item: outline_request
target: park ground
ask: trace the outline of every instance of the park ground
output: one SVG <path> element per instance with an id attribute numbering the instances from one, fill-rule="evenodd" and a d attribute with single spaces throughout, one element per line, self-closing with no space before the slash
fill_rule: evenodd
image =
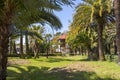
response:
<path id="1" fill-rule="evenodd" d="M 117 63 L 113 62 L 105 61 L 104 62 L 98 61 L 88 61 L 86 56 L 68 56 L 64 57 L 56 56 L 54 57 L 49 57 L 48 59 L 45 57 L 41 57 L 38 59 L 25 59 L 13 58 L 9 58 L 8 65 L 8 75 L 7 80 L 120 80 L 120 67 Z"/>

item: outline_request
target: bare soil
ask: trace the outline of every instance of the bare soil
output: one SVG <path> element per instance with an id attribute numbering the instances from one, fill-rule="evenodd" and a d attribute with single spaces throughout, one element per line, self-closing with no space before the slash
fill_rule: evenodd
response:
<path id="1" fill-rule="evenodd" d="M 24 60 L 21 59 L 19 60 L 10 60 L 8 61 L 8 65 L 21 65 L 28 64 L 31 63 L 27 60 L 23 59 Z"/>
<path id="2" fill-rule="evenodd" d="M 92 66 L 88 66 L 86 63 L 74 62 L 74 63 L 67 65 L 69 66 L 59 68 L 58 66 L 58 68 L 54 68 L 49 71 L 52 72 L 56 72 L 60 71 L 67 72 L 71 72 L 84 71 L 88 72 L 93 71 L 94 71 L 96 67 Z M 99 67 L 99 66 L 98 65 L 98 67 Z"/>

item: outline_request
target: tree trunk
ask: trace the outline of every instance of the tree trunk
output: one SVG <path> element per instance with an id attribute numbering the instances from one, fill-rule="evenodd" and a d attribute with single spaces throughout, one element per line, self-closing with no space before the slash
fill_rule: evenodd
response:
<path id="1" fill-rule="evenodd" d="M 99 56 L 99 60 L 104 61 L 105 59 L 105 57 L 103 51 L 103 41 L 102 36 L 103 28 L 103 24 L 99 22 L 101 22 L 100 20 L 98 23 L 98 48 Z"/>
<path id="2" fill-rule="evenodd" d="M 12 55 L 13 50 L 12 45 L 12 38 L 10 36 L 10 40 L 9 38 L 10 42 L 9 45 L 10 43 L 9 47 L 10 45 L 9 51 L 10 49 L 9 54 L 10 55 Z"/>
<path id="3" fill-rule="evenodd" d="M 117 50 L 116 39 L 115 39 L 113 43 L 114 43 L 114 55 L 117 55 Z"/>
<path id="4" fill-rule="evenodd" d="M 17 54 L 16 44 L 14 40 L 13 47 L 13 53 L 16 54 Z"/>
<path id="5" fill-rule="evenodd" d="M 12 22 L 11 19 L 12 21 L 12 17 L 13 13 L 12 12 L 14 11 L 11 11 L 15 8 L 9 6 L 12 6 L 10 5 L 15 6 L 13 5 L 12 4 L 8 2 L 6 5 L 5 3 L 3 9 L 1 9 L 4 15 L 2 15 L 0 25 L 0 80 L 6 80 L 7 74 L 7 61 L 8 57 L 7 59 L 8 54 L 8 50 L 9 44 L 8 46 L 9 43 L 10 29 L 9 27 Z"/>
<path id="6" fill-rule="evenodd" d="M 46 58 L 48 58 L 48 56 L 49 52 L 47 51 L 49 50 L 48 47 L 46 51 L 47 55 L 46 53 Z"/>
<path id="7" fill-rule="evenodd" d="M 29 59 L 30 56 L 29 51 L 28 37 L 28 35 L 26 33 L 25 37 L 26 49 L 26 53 Z"/>
<path id="8" fill-rule="evenodd" d="M 21 30 L 20 41 L 20 52 L 21 58 L 24 58 L 23 49 L 23 37 L 22 32 Z"/>
<path id="9" fill-rule="evenodd" d="M 0 27 L 0 80 L 6 80 L 7 72 L 7 59 L 8 51 L 9 37 L 9 30 L 7 25 L 4 25 Z"/>
<path id="10" fill-rule="evenodd" d="M 93 53 L 91 48 L 89 48 L 88 51 L 88 58 L 89 60 L 93 60 Z"/>
<path id="11" fill-rule="evenodd" d="M 114 0 L 114 8 L 116 20 L 116 39 L 117 49 L 118 59 L 118 63 L 120 63 L 120 0 Z"/>
<path id="12" fill-rule="evenodd" d="M 37 58 L 39 58 L 39 45 L 36 39 L 35 42 L 35 43 L 33 47 L 34 55 L 35 60 Z"/>

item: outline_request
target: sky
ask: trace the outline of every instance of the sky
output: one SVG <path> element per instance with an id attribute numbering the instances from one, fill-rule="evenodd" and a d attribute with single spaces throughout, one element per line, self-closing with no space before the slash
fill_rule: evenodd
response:
<path id="1" fill-rule="evenodd" d="M 63 6 L 63 10 L 59 12 L 55 12 L 56 15 L 60 20 L 63 26 L 61 30 L 60 30 L 54 32 L 63 32 L 68 31 L 68 28 L 70 24 L 72 21 L 73 16 L 75 12 L 75 7 L 79 4 L 81 0 L 76 0 L 74 3 L 76 4 L 72 6 L 74 7 L 67 6 Z"/>
<path id="2" fill-rule="evenodd" d="M 55 14 L 60 20 L 63 26 L 62 29 L 61 29 L 57 31 L 53 30 L 55 31 L 52 31 L 50 26 L 46 25 L 46 33 L 56 34 L 54 33 L 59 32 L 63 32 L 68 31 L 68 28 L 70 24 L 71 21 L 72 23 L 72 19 L 74 12 L 75 14 L 75 7 L 82 1 L 80 0 L 76 0 L 74 3 L 76 4 L 71 7 L 69 6 L 63 6 L 63 10 L 58 12 L 55 12 Z M 25 44 L 25 40 L 23 40 L 24 42 Z M 19 43 L 19 39 L 18 42 L 16 43 Z"/>

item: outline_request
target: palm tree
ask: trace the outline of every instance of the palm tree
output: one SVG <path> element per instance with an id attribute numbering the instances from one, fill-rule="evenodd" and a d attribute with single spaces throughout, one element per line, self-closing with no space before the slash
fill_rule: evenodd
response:
<path id="1" fill-rule="evenodd" d="M 23 47 L 23 34 L 21 29 L 20 32 L 20 50 L 21 58 L 24 58 Z"/>
<path id="2" fill-rule="evenodd" d="M 101 33 L 103 33 L 103 29 L 107 23 L 109 24 L 112 20 L 113 22 L 113 18 L 111 14 L 112 10 L 111 12 L 111 3 L 107 3 L 110 1 L 106 0 L 83 0 L 83 3 L 79 4 L 76 9 L 76 12 L 74 16 L 73 25 L 75 26 L 88 27 L 89 25 L 93 25 L 93 24 L 97 25 L 98 42 L 98 48 L 99 56 L 99 60 L 105 60 L 105 57 L 103 51 L 103 42 L 102 38 L 103 34 Z M 110 4 L 110 6 L 107 5 Z"/>
<path id="3" fill-rule="evenodd" d="M 116 38 L 117 50 L 118 58 L 118 62 L 120 65 L 120 0 L 114 0 L 114 8 L 116 20 Z"/>
<path id="4" fill-rule="evenodd" d="M 67 39 L 67 43 L 68 43 L 71 48 L 72 46 L 71 50 L 72 49 L 78 48 L 79 49 L 79 53 L 80 51 L 83 56 L 83 52 L 84 50 L 86 54 L 86 50 L 88 54 L 88 59 L 91 60 L 96 60 L 97 55 L 98 57 L 97 53 L 96 55 L 92 53 L 95 53 L 96 41 L 97 40 L 96 35 L 97 37 L 96 32 L 96 27 L 95 29 L 96 26 L 95 25 L 90 27 L 88 27 L 84 29 L 81 28 L 83 27 L 79 27 L 79 26 L 75 28 L 73 26 L 72 28 L 72 24 L 70 27 L 70 31 L 68 32 Z"/>
<path id="5" fill-rule="evenodd" d="M 47 53 L 46 57 L 48 58 L 49 50 L 50 52 L 50 38 L 53 36 L 51 34 L 47 34 L 45 35 L 46 45 L 46 53 Z"/>
<path id="6" fill-rule="evenodd" d="M 15 50 L 16 46 L 16 42 L 15 44 L 16 39 L 20 38 L 18 37 L 17 28 L 16 30 L 15 25 L 12 30 L 10 31 L 12 31 L 10 35 L 9 42 L 9 48 L 10 46 L 9 51 L 10 49 L 9 53 L 10 51 L 9 55 L 13 55 L 11 54 L 15 52 L 16 54 L 16 48 Z"/>
<path id="7" fill-rule="evenodd" d="M 29 57 L 29 42 L 28 38 L 29 40 L 28 35 L 26 32 L 25 36 L 25 40 L 26 50 L 26 55 L 27 53 Z"/>
<path id="8" fill-rule="evenodd" d="M 38 52 L 39 54 L 40 44 L 39 43 L 41 43 L 41 41 L 44 39 L 42 38 L 42 32 L 43 32 L 42 30 L 44 30 L 41 26 L 36 26 L 34 25 L 32 27 L 30 31 L 28 31 L 28 36 L 30 34 L 30 37 L 31 37 L 30 47 L 34 53 L 34 58 L 39 58 Z M 42 29 L 42 30 L 41 29 Z"/>
<path id="9" fill-rule="evenodd" d="M 21 25 L 21 22 L 18 24 L 20 20 L 21 21 L 25 21 L 26 22 L 22 22 L 29 25 L 31 23 L 35 23 L 33 22 L 35 21 L 40 17 L 41 17 L 39 11 L 40 10 L 45 11 L 43 12 L 48 11 L 55 9 L 53 10 L 61 10 L 61 9 L 59 2 L 63 3 L 64 4 L 70 5 L 71 3 L 71 1 L 67 0 L 61 0 L 63 1 L 55 0 L 54 1 L 48 0 L 29 0 L 25 1 L 21 0 L 0 0 L 0 23 L 1 21 L 0 26 L 0 80 L 6 80 L 7 66 L 7 62 L 8 46 L 10 34 L 10 26 L 11 24 L 15 24 L 20 26 L 20 27 L 24 25 Z M 58 27 L 55 29 L 60 28 L 61 24 L 60 26 L 57 22 L 55 25 L 53 21 L 53 24 L 51 21 L 52 25 L 54 25 Z M 42 23 L 46 21 L 44 21 L 45 19 L 47 22 L 47 18 L 42 19 L 42 17 L 40 21 Z M 23 13 L 27 13 L 27 15 L 23 16 Z M 24 19 L 22 20 L 22 17 L 24 16 Z M 58 19 L 55 20 L 59 21 Z M 58 3 L 59 5 L 57 5 Z M 38 14 L 39 12 L 39 16 Z M 32 19 L 32 22 L 31 21 Z"/>

